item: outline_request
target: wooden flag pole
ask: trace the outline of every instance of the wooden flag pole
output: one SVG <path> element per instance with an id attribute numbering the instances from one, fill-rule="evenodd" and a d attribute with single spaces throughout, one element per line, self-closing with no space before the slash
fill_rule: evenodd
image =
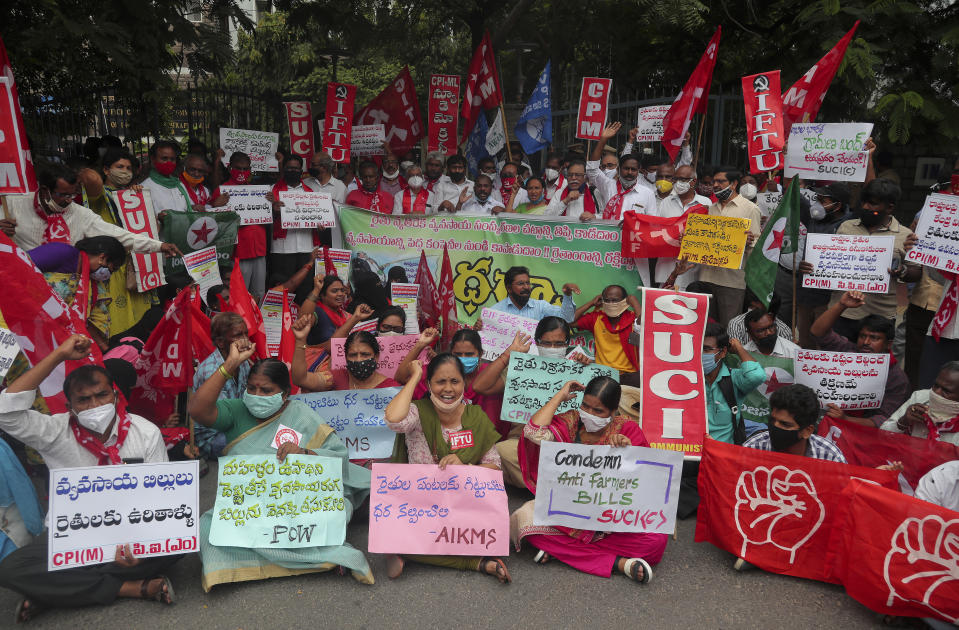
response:
<path id="1" fill-rule="evenodd" d="M 499 107 L 502 117 L 503 130 L 506 149 L 507 151 L 508 161 L 512 162 L 513 160 L 507 128 L 507 122 L 504 105 L 503 106 L 502 94 L 501 99 Z"/>
<path id="2" fill-rule="evenodd" d="M 706 118 L 706 114 L 705 113 L 701 115 L 697 138 L 695 153 L 691 165 L 694 171 L 697 167 L 700 150 L 701 146 L 701 142 Z"/>
<path id="3" fill-rule="evenodd" d="M 793 338 L 794 343 L 798 343 L 797 310 L 797 254 L 795 244 L 794 245 L 794 250 L 792 253 L 792 317 L 791 321 Z"/>

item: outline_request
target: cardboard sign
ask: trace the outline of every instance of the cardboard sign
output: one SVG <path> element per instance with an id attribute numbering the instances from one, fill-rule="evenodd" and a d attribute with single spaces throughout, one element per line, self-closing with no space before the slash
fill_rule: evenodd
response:
<path id="1" fill-rule="evenodd" d="M 907 252 L 906 260 L 952 273 L 959 271 L 959 196 L 935 193 L 927 196 L 916 228 L 917 244 Z"/>
<path id="2" fill-rule="evenodd" d="M 335 430 L 338 437 L 346 444 L 350 459 L 382 459 L 389 458 L 393 451 L 396 433 L 388 428 L 384 415 L 385 408 L 401 389 L 396 387 L 363 390 L 334 391 L 299 394 L 292 397 L 307 404 Z"/>
<path id="3" fill-rule="evenodd" d="M 535 337 L 535 330 L 539 321 L 494 310 L 490 308 L 483 308 L 482 315 L 483 327 L 480 333 L 483 349 L 483 360 L 492 361 L 498 358 L 512 343 L 517 332 L 523 332 L 530 336 L 531 340 Z M 530 354 L 537 353 L 535 341 L 531 341 Z"/>
<path id="4" fill-rule="evenodd" d="M 785 141 L 780 80 L 780 70 L 742 77 L 747 132 L 746 136 L 751 174 L 778 170 L 782 163 L 782 151 Z"/>
<path id="5" fill-rule="evenodd" d="M 298 446 L 301 444 L 303 434 L 293 429 L 282 424 L 280 424 L 275 434 L 271 445 L 274 449 L 278 449 L 283 444 L 288 443 L 292 443 Z"/>
<path id="6" fill-rule="evenodd" d="M 16 335 L 4 327 L 0 327 L 0 381 L 4 378 L 20 350 Z"/>
<path id="7" fill-rule="evenodd" d="M 411 350 L 418 340 L 419 335 L 382 336 L 377 339 L 381 349 L 377 371 L 389 377 L 394 377 L 398 366 Z M 345 369 L 346 365 L 345 350 L 344 351 L 345 338 L 331 338 L 331 369 Z M 417 358 L 426 365 L 426 349 Z"/>
<path id="8" fill-rule="evenodd" d="M 430 87 L 428 97 L 428 152 L 440 151 L 448 155 L 455 154 L 457 146 L 457 135 L 459 100 L 460 79 L 458 75 L 435 75 L 430 76 Z"/>
<path id="9" fill-rule="evenodd" d="M 311 103 L 307 101 L 298 101 L 296 102 L 283 102 L 287 115 L 291 150 L 296 155 L 300 156 L 303 160 L 305 170 L 315 152 L 315 143 L 312 119 Z"/>
<path id="10" fill-rule="evenodd" d="M 661 142 L 663 133 L 663 120 L 672 105 L 655 105 L 653 106 L 642 107 L 638 109 L 638 117 L 636 142 Z"/>
<path id="11" fill-rule="evenodd" d="M 688 456 L 699 456 L 707 429 L 707 416 L 704 375 L 701 361 L 702 343 L 708 315 L 708 295 L 643 288 L 642 334 L 639 354 L 642 384 L 643 429 L 652 447 L 681 452 Z"/>
<path id="12" fill-rule="evenodd" d="M 349 162 L 350 156 L 354 106 L 356 91 L 356 86 L 337 83 L 329 83 L 327 87 L 326 114 L 323 132 L 323 148 L 331 157 L 334 162 L 341 163 Z"/>
<path id="13" fill-rule="evenodd" d="M 114 562 L 117 545 L 130 544 L 135 557 L 152 557 L 198 551 L 199 527 L 199 465 L 197 461 L 86 467 L 50 470 L 48 550 L 48 571 Z"/>
<path id="14" fill-rule="evenodd" d="M 730 269 L 740 269 L 745 251 L 747 236 L 751 223 L 751 219 L 692 213 L 688 216 L 678 258 L 687 257 L 690 262 Z"/>
<path id="15" fill-rule="evenodd" d="M 230 156 L 235 152 L 241 152 L 249 154 L 252 172 L 278 172 L 278 165 L 275 155 L 278 149 L 279 133 L 242 129 L 220 128 L 219 143 L 224 152 L 222 163 L 227 166 Z"/>
<path id="16" fill-rule="evenodd" d="M 889 269 L 893 263 L 895 236 L 861 236 L 830 234 L 811 234 L 806 235 L 805 260 L 813 265 L 814 273 L 804 275 L 802 286 L 843 291 L 854 290 L 869 293 L 888 293 L 890 284 Z"/>
<path id="17" fill-rule="evenodd" d="M 351 154 L 355 157 L 383 156 L 385 153 L 383 146 L 385 139 L 385 134 L 384 125 L 380 124 L 372 125 L 357 125 L 352 127 L 351 144 Z"/>
<path id="18" fill-rule="evenodd" d="M 584 77 L 581 90 L 575 138 L 591 140 L 599 140 L 606 123 L 609 94 L 611 90 L 611 79 Z"/>
<path id="19" fill-rule="evenodd" d="M 872 133 L 873 123 L 797 123 L 792 124 L 788 138 L 784 168 L 785 177 L 790 178 L 797 173 L 801 179 L 864 182 L 868 164 L 868 151 L 864 151 L 864 144 Z"/>
<path id="20" fill-rule="evenodd" d="M 218 267 L 216 247 L 211 246 L 206 248 L 184 254 L 183 261 L 187 272 L 194 281 L 199 285 L 201 297 L 205 304 L 207 291 L 212 287 L 223 284 Z"/>
<path id="21" fill-rule="evenodd" d="M 609 367 L 597 364 L 585 366 L 575 361 L 563 359 L 551 359 L 524 353 L 512 352 L 510 356 L 501 414 L 501 419 L 523 425 L 557 393 L 568 380 L 575 380 L 586 386 L 589 381 L 598 376 L 607 376 L 619 381 L 619 372 Z M 561 413 L 578 407 L 582 400 L 582 392 L 578 392 L 574 398 L 560 405 L 557 413 Z"/>
<path id="22" fill-rule="evenodd" d="M 419 334 L 418 315 L 418 305 L 419 285 L 414 283 L 399 283 L 395 282 L 390 285 L 392 305 L 402 308 L 406 315 L 405 334 Z"/>
<path id="23" fill-rule="evenodd" d="M 222 193 L 229 193 L 229 202 L 221 208 L 212 208 L 213 211 L 231 211 L 236 213 L 240 218 L 241 225 L 262 225 L 273 224 L 272 205 L 264 196 L 272 190 L 270 185 L 224 185 L 220 187 Z"/>
<path id="24" fill-rule="evenodd" d="M 622 448 L 606 446 L 543 441 L 540 446 L 534 517 L 534 525 L 556 525 L 592 531 L 641 532 L 668 534 L 674 532 L 683 464 L 683 453 L 634 446 Z"/>
<path id="25" fill-rule="evenodd" d="M 125 230 L 137 234 L 143 234 L 154 239 L 159 238 L 155 215 L 149 190 L 144 189 L 139 192 L 129 189 L 111 192 Z M 166 283 L 162 253 L 130 253 L 136 276 L 138 293 L 158 288 Z"/>
<path id="26" fill-rule="evenodd" d="M 283 204 L 280 209 L 281 227 L 285 229 L 320 228 L 334 227 L 336 223 L 332 196 L 326 193 L 299 191 L 281 191 L 279 194 L 280 200 Z"/>
<path id="27" fill-rule="evenodd" d="M 26 155 L 22 149 L 26 149 L 26 138 L 21 135 L 18 120 L 21 111 L 15 95 L 15 87 L 11 77 L 0 76 L 0 194 L 13 194 L 29 192 Z"/>
<path id="28" fill-rule="evenodd" d="M 390 464 L 374 463 L 372 469 L 369 532 L 369 552 L 374 553 L 432 554 L 476 556 L 506 556 L 509 552 L 509 516 L 508 503 L 501 471 L 474 466 L 447 466 L 444 471 L 433 465 Z"/>
<path id="29" fill-rule="evenodd" d="M 833 404 L 842 409 L 871 409 L 880 407 L 884 396 L 890 363 L 890 354 L 836 352 L 817 350 L 800 350 L 795 361 L 795 379 L 797 384 L 807 385 L 816 392 L 822 408 L 826 408 L 828 404 Z"/>

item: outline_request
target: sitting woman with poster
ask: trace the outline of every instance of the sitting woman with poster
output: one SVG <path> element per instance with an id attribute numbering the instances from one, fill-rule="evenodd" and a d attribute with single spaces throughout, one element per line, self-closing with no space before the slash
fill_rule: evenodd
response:
<path id="1" fill-rule="evenodd" d="M 304 341 L 309 330 L 304 322 L 298 320 L 293 328 L 297 343 L 294 353 L 292 364 L 293 383 L 306 392 L 356 390 L 402 386 L 397 381 L 377 371 L 381 349 L 374 335 L 367 331 L 357 331 L 350 333 L 345 342 L 344 349 L 346 368 L 330 370 L 328 366 L 324 369 L 322 365 L 315 371 L 307 371 Z"/>
<path id="2" fill-rule="evenodd" d="M 403 388 L 387 406 L 384 414 L 388 426 L 398 433 L 392 459 L 393 463 L 436 464 L 442 469 L 449 465 L 477 465 L 498 470 L 500 461 L 495 445 L 499 437 L 488 417 L 477 405 L 466 404 L 464 400 L 466 373 L 460 360 L 450 353 L 437 355 L 430 363 L 426 373 L 429 397 L 413 401 L 414 393 L 422 375 L 422 364 L 417 360 L 411 361 L 409 378 Z M 405 556 L 391 555 L 387 561 L 389 578 L 395 578 L 402 574 L 406 560 L 463 570 L 478 571 L 494 576 L 502 583 L 512 582 L 504 560 L 496 557 L 409 555 Z"/>
<path id="3" fill-rule="evenodd" d="M 188 412 L 196 421 L 226 434 L 228 442 L 223 452 L 224 456 L 260 455 L 274 453 L 281 462 L 290 454 L 321 455 L 343 459 L 343 491 L 348 521 L 354 509 L 367 498 L 370 487 L 370 472 L 348 462 L 347 448 L 329 425 L 303 402 L 289 399 L 291 387 L 289 373 L 285 365 L 277 359 L 270 358 L 257 361 L 251 368 L 243 398 L 218 400 L 219 392 L 240 366 L 254 354 L 255 346 L 245 339 L 233 343 L 228 358 L 198 390 L 188 405 Z M 373 576 L 364 553 L 345 542 L 337 546 L 307 547 L 272 549 L 263 547 L 251 548 L 215 546 L 209 542 L 213 516 L 210 509 L 200 519 L 200 555 L 203 568 L 201 584 L 206 592 L 219 583 L 236 582 L 328 571 L 340 567 L 350 569 L 354 578 L 363 584 L 373 584 Z M 300 444 L 285 442 L 275 449 L 272 445 L 281 425 L 302 435 Z"/>
<path id="4" fill-rule="evenodd" d="M 605 376 L 592 379 L 585 387 L 574 381 L 568 381 L 532 419 L 524 428 L 524 438 L 519 445 L 519 458 L 524 479 L 529 490 L 535 493 L 539 458 L 539 445 L 543 440 L 619 447 L 636 446 L 649 447 L 648 442 L 640 426 L 632 419 L 613 415 L 620 405 L 621 387 L 615 380 Z M 511 515 L 511 536 L 517 549 L 524 538 L 540 551 L 534 557 L 535 562 L 543 564 L 554 558 L 584 572 L 609 578 L 614 568 L 637 582 L 648 583 L 652 578 L 651 565 L 659 563 L 668 541 L 665 534 L 587 531 L 557 526 L 537 526 L 533 524 L 535 500 L 526 503 Z M 555 415 L 562 402 L 570 400 L 581 390 L 584 395 L 579 409 Z"/>
<path id="5" fill-rule="evenodd" d="M 374 310 L 365 304 L 359 304 L 352 314 L 345 309 L 349 292 L 344 282 L 336 275 L 319 276 L 314 277 L 314 288 L 303 303 L 299 311 L 301 317 L 308 316 L 314 320 L 307 340 L 310 346 L 325 345 L 327 350 L 329 339 L 333 337 L 345 337 L 356 324 L 372 316 Z"/>

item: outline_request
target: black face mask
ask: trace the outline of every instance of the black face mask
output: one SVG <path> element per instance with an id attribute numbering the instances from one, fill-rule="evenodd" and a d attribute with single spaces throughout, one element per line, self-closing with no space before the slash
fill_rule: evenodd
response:
<path id="1" fill-rule="evenodd" d="M 313 177 L 318 178 L 320 174 L 320 168 L 310 167 L 307 172 Z"/>
<path id="2" fill-rule="evenodd" d="M 285 182 L 288 186 L 297 186 L 300 182 L 300 171 L 285 170 L 283 173 L 283 178 Z"/>
<path id="3" fill-rule="evenodd" d="M 777 340 L 777 335 L 769 335 L 755 341 L 758 350 L 764 354 L 770 354 L 774 350 Z"/>
<path id="4" fill-rule="evenodd" d="M 801 429 L 789 430 L 781 429 L 771 422 L 768 427 L 771 445 L 774 451 L 782 452 L 800 441 L 799 433 Z"/>
<path id="5" fill-rule="evenodd" d="M 346 361 L 346 367 L 349 372 L 355 379 L 363 381 L 369 378 L 376 370 L 378 366 L 377 360 L 374 357 L 369 359 L 360 361 Z"/>
<path id="6" fill-rule="evenodd" d="M 465 180 L 465 173 L 459 172 L 454 173 L 450 173 L 449 176 L 452 181 L 456 183 L 459 183 Z"/>
<path id="7" fill-rule="evenodd" d="M 870 211 L 860 208 L 858 213 L 862 224 L 867 227 L 874 227 L 880 225 L 884 218 L 884 214 L 880 212 Z"/>

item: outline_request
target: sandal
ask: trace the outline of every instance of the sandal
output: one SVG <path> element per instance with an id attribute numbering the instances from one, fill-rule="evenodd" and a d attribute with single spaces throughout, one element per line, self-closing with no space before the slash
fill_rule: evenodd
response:
<path id="1" fill-rule="evenodd" d="M 24 598 L 18 604 L 15 611 L 15 623 L 26 623 L 42 612 L 43 608 L 29 601 L 28 599 Z"/>
<path id="2" fill-rule="evenodd" d="M 500 583 L 506 584 L 511 583 L 512 580 L 508 570 L 503 560 L 499 558 L 481 558 L 481 564 L 482 572 L 496 577 Z M 494 569 L 491 573 L 488 568 L 489 563 L 494 563 Z"/>
<path id="3" fill-rule="evenodd" d="M 553 557 L 543 550 L 540 550 L 533 558 L 534 563 L 541 564 L 545 564 L 549 562 Z"/>
<path id="4" fill-rule="evenodd" d="M 174 604 L 175 596 L 172 584 L 168 577 L 162 575 L 154 578 L 144 579 L 141 584 L 140 592 L 141 598 L 160 602 L 166 605 Z M 150 583 L 157 579 L 162 580 L 160 587 L 154 595 L 149 595 L 149 587 Z"/>
<path id="5" fill-rule="evenodd" d="M 640 558 L 631 558 L 624 561 L 623 573 L 629 578 L 642 584 L 648 584 L 652 578 L 652 570 L 649 564 L 644 560 Z M 641 568 L 643 572 L 642 577 L 638 576 Z"/>

